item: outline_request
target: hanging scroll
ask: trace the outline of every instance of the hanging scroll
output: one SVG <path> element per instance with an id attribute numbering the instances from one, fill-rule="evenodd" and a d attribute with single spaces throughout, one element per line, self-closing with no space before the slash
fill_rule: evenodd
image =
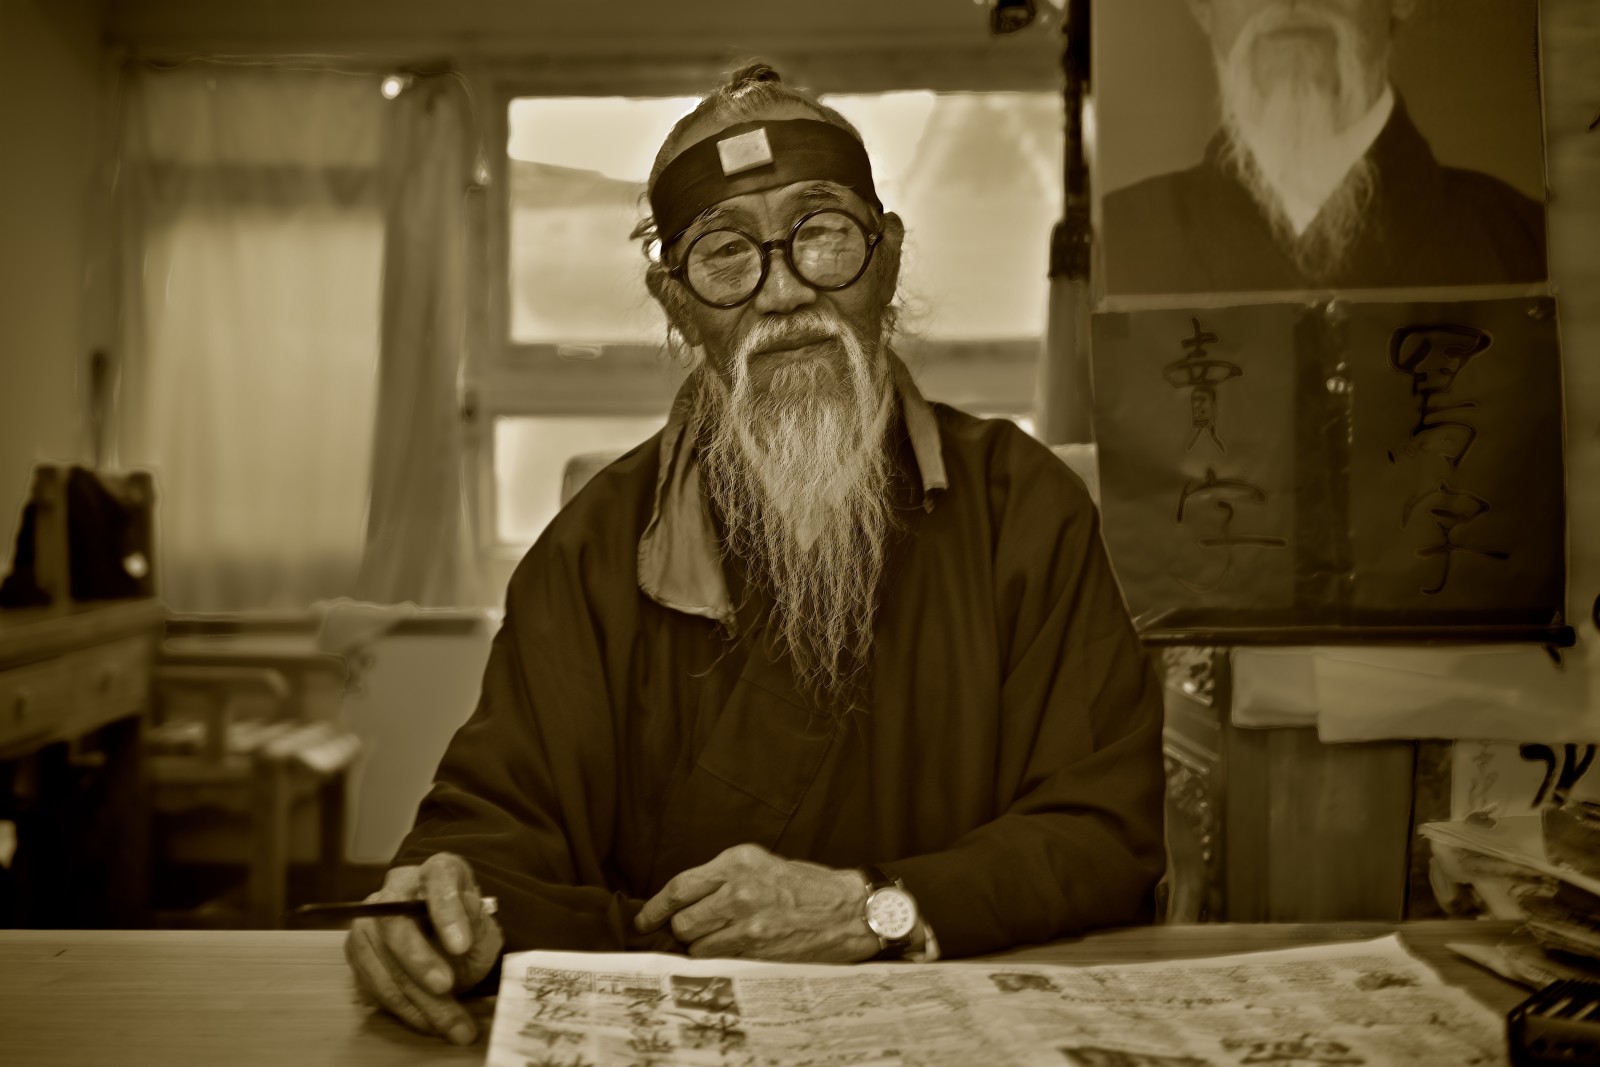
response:
<path id="1" fill-rule="evenodd" d="M 1541 626 L 1560 616 L 1564 592 L 1564 514 L 1560 369 L 1552 301 L 1523 298 L 1482 302 L 1273 305 L 1100 314 L 1094 321 L 1095 418 L 1106 542 L 1138 626 L 1146 633 L 1188 628 Z"/>

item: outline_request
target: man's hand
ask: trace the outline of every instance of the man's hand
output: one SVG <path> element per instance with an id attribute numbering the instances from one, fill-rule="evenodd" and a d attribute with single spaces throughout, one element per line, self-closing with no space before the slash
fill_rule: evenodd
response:
<path id="1" fill-rule="evenodd" d="M 476 984 L 488 974 L 503 948 L 503 936 L 497 921 L 482 908 L 482 900 L 469 865 L 458 856 L 445 853 L 430 856 L 421 866 L 397 867 L 388 872 L 382 889 L 366 898 L 370 901 L 427 900 L 432 932 L 410 917 L 362 918 L 353 923 L 344 948 L 363 998 L 387 1010 L 419 1032 L 442 1035 L 455 1044 L 471 1043 L 478 1027 L 453 994 Z"/>
<path id="2" fill-rule="evenodd" d="M 860 874 L 778 857 L 757 845 L 743 844 L 726 850 L 707 864 L 679 873 L 641 909 L 635 921 L 640 932 L 654 931 L 669 920 L 674 934 L 695 957 L 743 957 L 772 960 L 844 963 L 869 959 L 877 953 L 880 945 L 863 920 L 865 886 Z"/>

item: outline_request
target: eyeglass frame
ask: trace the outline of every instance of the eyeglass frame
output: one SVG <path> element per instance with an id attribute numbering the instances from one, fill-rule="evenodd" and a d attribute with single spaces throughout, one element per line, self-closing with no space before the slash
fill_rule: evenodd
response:
<path id="1" fill-rule="evenodd" d="M 686 247 L 681 261 L 675 266 L 666 267 L 667 273 L 678 282 L 696 299 L 707 306 L 724 310 L 739 307 L 754 299 L 760 292 L 770 272 L 771 250 L 781 246 L 790 272 L 805 286 L 816 291 L 831 292 L 843 290 L 856 283 L 870 267 L 876 247 L 881 241 L 885 232 L 882 227 L 872 230 L 852 213 L 836 206 L 824 206 L 803 214 L 790 226 L 787 236 L 763 242 L 747 232 L 734 226 L 719 225 L 695 236 Z M 861 266 L 854 276 L 842 283 L 831 286 L 814 285 L 800 273 L 793 259 L 792 242 L 801 227 L 812 218 L 825 213 L 839 214 L 851 220 L 860 230 L 866 241 L 866 252 Z M 695 244 L 707 236 L 722 231 L 731 232 L 746 239 L 757 248 L 761 264 L 761 270 L 749 294 L 733 303 L 716 303 L 700 295 L 687 278 L 688 258 Z"/>

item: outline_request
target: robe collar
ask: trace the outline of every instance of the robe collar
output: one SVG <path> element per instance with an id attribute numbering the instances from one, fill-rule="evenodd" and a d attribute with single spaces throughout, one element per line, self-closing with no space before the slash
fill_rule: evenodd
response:
<path id="1" fill-rule="evenodd" d="M 652 514 L 639 543 L 637 559 L 638 581 L 641 591 L 666 608 L 715 620 L 732 630 L 736 617 L 722 566 L 721 553 L 701 479 L 698 451 L 686 432 L 693 384 L 685 383 L 675 398 L 662 438 Z M 898 355 L 888 350 L 887 357 L 921 484 L 923 509 L 932 511 L 936 494 L 949 488 L 936 418 Z"/>

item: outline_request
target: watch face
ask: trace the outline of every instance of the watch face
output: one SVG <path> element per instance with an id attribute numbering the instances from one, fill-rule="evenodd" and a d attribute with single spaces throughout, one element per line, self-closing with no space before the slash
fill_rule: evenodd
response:
<path id="1" fill-rule="evenodd" d="M 889 940 L 897 940 L 909 937 L 915 927 L 917 919 L 916 907 L 910 895 L 903 890 L 895 887 L 887 887 L 874 892 L 867 901 L 866 917 L 869 928 L 877 935 Z"/>

